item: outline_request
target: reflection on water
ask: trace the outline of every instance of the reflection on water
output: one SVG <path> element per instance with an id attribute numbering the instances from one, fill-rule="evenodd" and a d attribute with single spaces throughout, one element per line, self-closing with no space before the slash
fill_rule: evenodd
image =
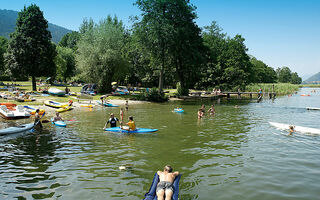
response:
<path id="1" fill-rule="evenodd" d="M 244 101 L 222 102 L 215 106 L 217 113 L 213 116 L 207 115 L 202 120 L 197 120 L 197 111 L 200 105 L 188 102 L 179 102 L 163 104 L 152 104 L 130 105 L 129 111 L 125 113 L 125 119 L 132 114 L 138 127 L 159 128 L 159 132 L 148 134 L 124 134 L 103 132 L 102 128 L 112 111 L 118 116 L 119 109 L 115 108 L 76 109 L 62 115 L 66 119 L 75 119 L 68 123 L 67 128 L 61 128 L 46 124 L 44 130 L 22 135 L 0 138 L 0 199 L 141 199 L 150 186 L 155 171 L 162 170 L 164 165 L 170 164 L 183 174 L 180 184 L 180 199 L 283 199 L 317 199 L 319 194 L 316 182 L 319 182 L 319 137 L 299 134 L 288 137 L 286 132 L 270 127 L 268 121 L 294 124 L 316 128 L 320 128 L 317 120 L 320 116 L 320 112 L 305 111 L 306 106 L 319 107 L 320 89 L 317 93 L 304 99 L 298 94 L 291 97 L 280 97 L 274 101 L 264 100 L 260 103 Z M 177 106 L 184 107 L 185 113 L 175 113 L 171 111 Z M 121 165 L 133 165 L 129 170 L 118 170 Z M 310 89 L 303 89 L 302 93 L 307 93 Z M 208 108 L 211 102 L 204 102 Z"/>

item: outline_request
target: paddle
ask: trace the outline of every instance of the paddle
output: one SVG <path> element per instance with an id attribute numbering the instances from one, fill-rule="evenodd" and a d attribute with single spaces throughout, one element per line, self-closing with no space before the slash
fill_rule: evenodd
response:
<path id="1" fill-rule="evenodd" d="M 45 115 L 45 111 L 42 116 L 40 118 L 38 122 L 34 124 L 33 129 L 32 127 L 31 131 L 34 132 L 34 129 L 38 124 L 44 116 Z"/>

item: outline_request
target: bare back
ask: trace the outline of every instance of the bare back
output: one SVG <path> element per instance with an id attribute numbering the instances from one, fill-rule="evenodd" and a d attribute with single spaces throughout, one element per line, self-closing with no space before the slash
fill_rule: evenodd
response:
<path id="1" fill-rule="evenodd" d="M 171 182 L 172 183 L 174 181 L 175 177 L 179 175 L 179 171 L 178 173 L 177 171 L 172 173 L 159 171 L 157 173 L 159 176 L 160 182 L 163 181 Z"/>

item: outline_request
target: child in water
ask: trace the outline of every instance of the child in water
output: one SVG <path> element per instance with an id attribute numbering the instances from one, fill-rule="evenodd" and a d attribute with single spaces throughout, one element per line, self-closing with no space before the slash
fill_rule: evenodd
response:
<path id="1" fill-rule="evenodd" d="M 211 106 L 208 111 L 208 112 L 210 115 L 214 115 L 215 114 L 215 110 L 214 105 L 211 105 Z"/>
<path id="2" fill-rule="evenodd" d="M 290 125 L 289 128 L 289 134 L 287 135 L 292 135 L 293 133 L 294 131 L 295 133 L 294 126 Z"/>
<path id="3" fill-rule="evenodd" d="M 129 131 L 133 131 L 136 130 L 136 126 L 134 120 L 133 122 L 133 117 L 131 116 L 129 116 L 129 122 L 125 124 L 129 125 L 127 126 L 121 126 L 121 129 Z"/>
<path id="4" fill-rule="evenodd" d="M 198 110 L 198 119 L 201 119 L 202 118 L 204 114 L 201 108 Z"/>

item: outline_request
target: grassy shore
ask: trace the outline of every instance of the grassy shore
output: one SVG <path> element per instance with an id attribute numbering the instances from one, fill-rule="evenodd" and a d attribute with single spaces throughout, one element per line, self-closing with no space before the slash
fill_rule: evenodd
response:
<path id="1" fill-rule="evenodd" d="M 291 94 L 299 90 L 299 85 L 287 83 L 278 83 L 272 84 L 263 83 L 259 84 L 251 84 L 246 87 L 246 91 L 249 92 L 257 92 L 260 88 L 264 91 L 263 92 L 276 92 L 277 95 L 286 95 Z M 273 84 L 274 86 L 274 91 L 272 90 Z"/>
<path id="2" fill-rule="evenodd" d="M 303 87 L 319 88 L 320 88 L 320 84 L 301 84 L 298 86 L 302 88 Z"/>

